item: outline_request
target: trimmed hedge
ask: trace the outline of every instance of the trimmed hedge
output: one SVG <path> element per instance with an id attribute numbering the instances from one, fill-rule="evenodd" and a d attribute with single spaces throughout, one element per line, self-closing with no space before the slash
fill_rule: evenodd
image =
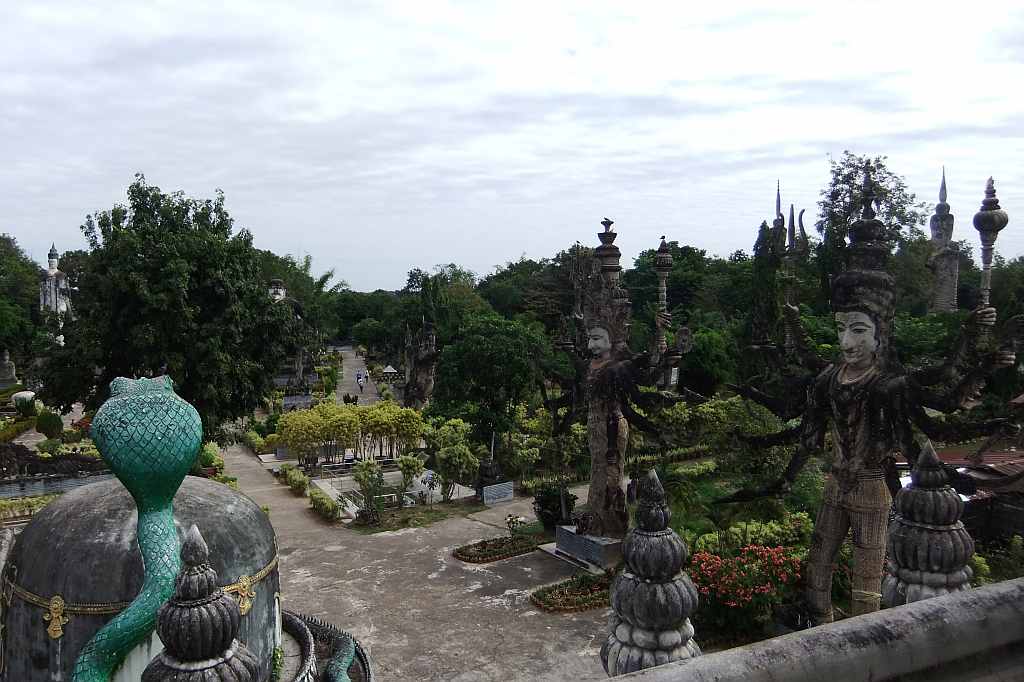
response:
<path id="1" fill-rule="evenodd" d="M 44 435 L 49 439 L 58 439 L 62 434 L 64 430 L 63 422 L 60 416 L 54 412 L 45 409 L 37 415 L 35 430 Z"/>
<path id="2" fill-rule="evenodd" d="M 310 483 L 310 478 L 293 466 L 286 465 L 281 468 L 281 472 L 284 476 L 285 482 L 295 495 L 305 495 Z"/>
<path id="3" fill-rule="evenodd" d="M 0 430 L 0 442 L 8 442 L 13 440 L 25 432 L 35 427 L 36 417 L 30 417 L 25 419 L 19 419 Z"/>
<path id="4" fill-rule="evenodd" d="M 315 512 L 328 521 L 335 521 L 341 518 L 342 514 L 342 509 L 338 502 L 318 488 L 313 487 L 309 489 L 309 495 L 311 506 Z"/>

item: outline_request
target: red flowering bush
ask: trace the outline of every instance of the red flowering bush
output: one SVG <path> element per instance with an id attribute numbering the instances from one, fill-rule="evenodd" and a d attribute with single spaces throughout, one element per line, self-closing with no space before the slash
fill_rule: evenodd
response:
<path id="1" fill-rule="evenodd" d="M 794 587 L 800 579 L 801 561 L 794 548 L 748 545 L 740 550 L 736 557 L 724 557 L 706 552 L 694 553 L 689 570 L 690 577 L 701 594 L 701 605 L 698 614 L 702 620 L 722 629 L 737 632 L 760 628 L 771 615 L 773 608 L 790 599 Z"/>

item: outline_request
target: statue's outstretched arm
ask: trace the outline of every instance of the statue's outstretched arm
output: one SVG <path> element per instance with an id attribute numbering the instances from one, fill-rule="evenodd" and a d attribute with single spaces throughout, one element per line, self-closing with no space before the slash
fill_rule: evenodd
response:
<path id="1" fill-rule="evenodd" d="M 784 304 L 783 309 L 783 322 L 795 344 L 796 358 L 798 364 L 812 371 L 816 374 L 824 370 L 829 364 L 828 360 L 819 355 L 800 319 L 799 308 L 790 304 Z"/>

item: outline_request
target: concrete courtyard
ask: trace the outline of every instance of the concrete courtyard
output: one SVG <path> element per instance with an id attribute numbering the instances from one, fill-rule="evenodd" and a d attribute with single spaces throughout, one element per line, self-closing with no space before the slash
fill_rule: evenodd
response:
<path id="1" fill-rule="evenodd" d="M 297 498 L 274 478 L 246 448 L 234 445 L 224 452 L 228 473 L 238 478 L 240 489 L 261 505 L 268 505 L 279 543 L 283 604 L 290 610 L 322 617 L 353 633 L 370 653 L 378 680 L 449 680 L 456 681 L 567 680 L 579 681 L 606 679 L 597 654 L 604 636 L 608 609 L 571 614 L 547 614 L 530 605 L 528 593 L 537 587 L 574 575 L 576 569 L 540 551 L 489 564 L 466 564 L 450 556 L 456 546 L 505 533 L 505 514 L 513 513 L 533 519 L 532 500 L 520 499 L 465 517 L 451 518 L 427 527 L 364 535 L 340 525 L 326 524 L 310 510 L 308 498 Z"/>

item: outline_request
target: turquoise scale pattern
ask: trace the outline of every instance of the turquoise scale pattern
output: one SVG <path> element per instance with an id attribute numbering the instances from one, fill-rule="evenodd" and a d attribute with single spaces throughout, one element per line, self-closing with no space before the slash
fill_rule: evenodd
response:
<path id="1" fill-rule="evenodd" d="M 133 602 L 93 636 L 78 655 L 72 677 L 72 682 L 107 682 L 131 650 L 146 639 L 153 631 L 159 607 L 173 595 L 176 577 L 181 568 L 178 540 L 173 521 L 173 498 L 194 461 L 202 441 L 202 426 L 197 410 L 174 393 L 172 380 L 165 376 L 152 379 L 116 378 L 110 385 L 111 396 L 101 407 L 92 422 L 91 436 L 105 461 L 136 502 L 138 513 L 138 540 L 145 568 L 144 586 Z"/>

